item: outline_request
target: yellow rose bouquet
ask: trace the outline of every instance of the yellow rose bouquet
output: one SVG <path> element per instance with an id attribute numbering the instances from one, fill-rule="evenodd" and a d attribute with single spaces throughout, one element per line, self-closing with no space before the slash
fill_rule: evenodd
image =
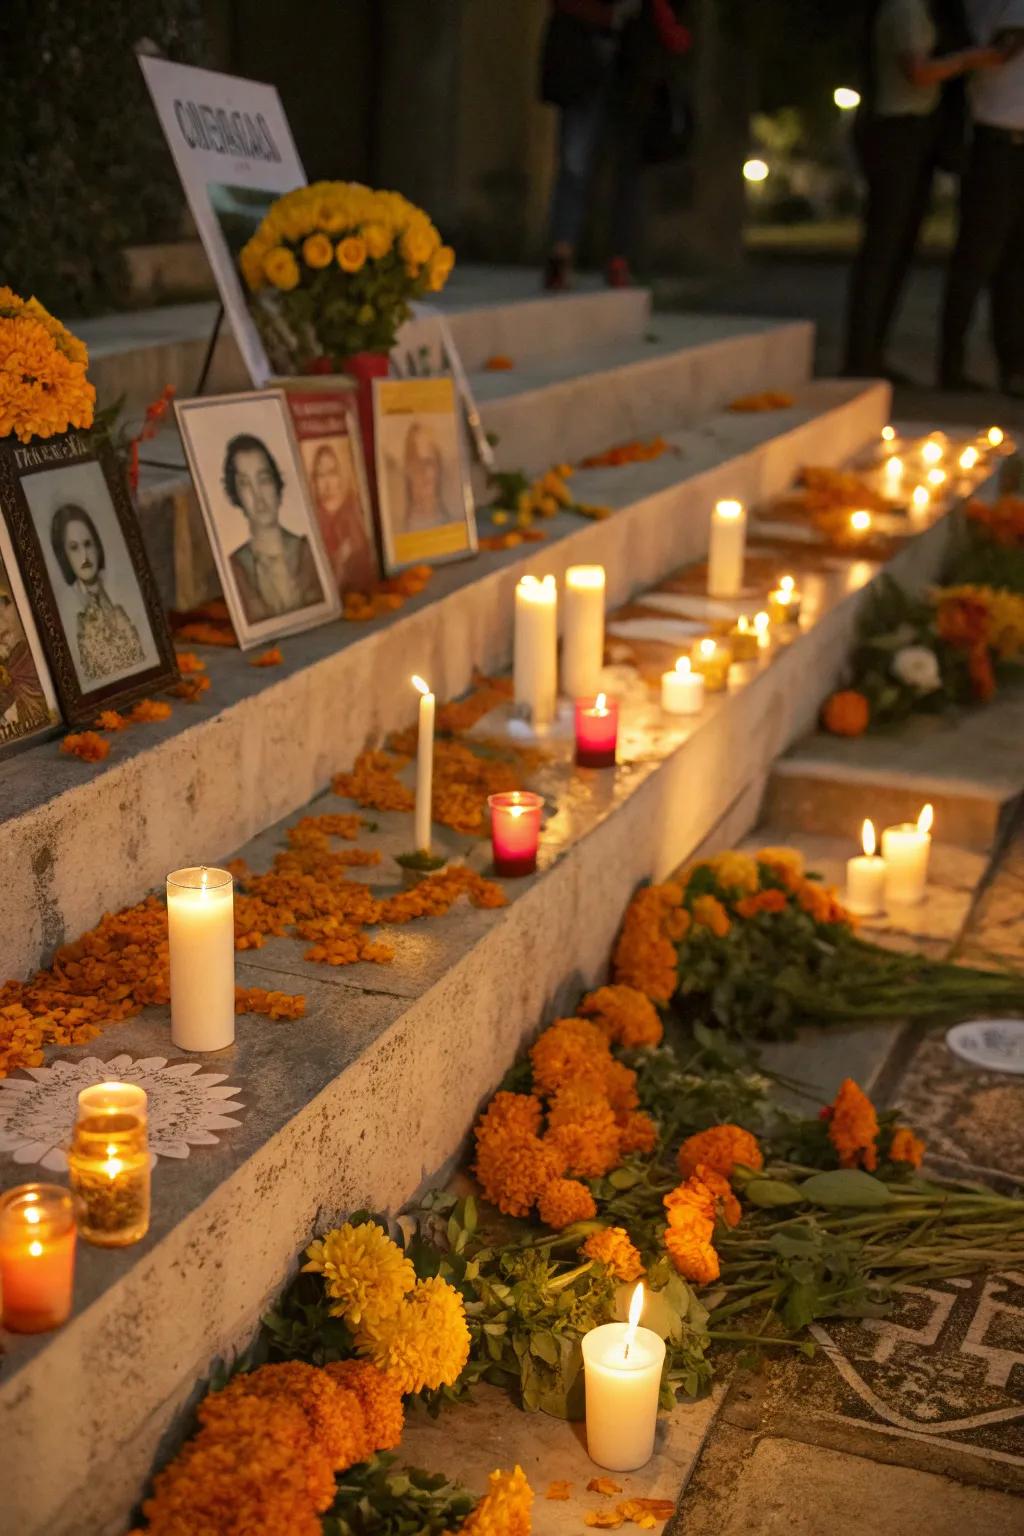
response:
<path id="1" fill-rule="evenodd" d="M 257 323 L 274 366 L 282 373 L 335 371 L 343 361 L 360 353 L 386 353 L 393 347 L 398 328 L 410 315 L 410 301 L 442 289 L 454 264 L 454 255 L 426 214 L 397 193 L 373 190 L 357 183 L 319 182 L 278 198 L 240 254 L 239 263 Z"/>

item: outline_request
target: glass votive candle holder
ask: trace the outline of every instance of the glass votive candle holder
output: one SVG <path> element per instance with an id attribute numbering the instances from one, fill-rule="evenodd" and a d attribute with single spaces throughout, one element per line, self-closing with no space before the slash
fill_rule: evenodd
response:
<path id="1" fill-rule="evenodd" d="M 801 595 L 792 576 L 784 576 L 779 579 L 778 587 L 768 594 L 767 609 L 770 623 L 780 625 L 797 623 L 800 617 L 802 604 Z"/>
<path id="2" fill-rule="evenodd" d="M 596 768 L 613 767 L 616 761 L 619 709 L 618 701 L 602 693 L 594 697 L 575 700 L 575 761 L 578 766 Z"/>
<path id="3" fill-rule="evenodd" d="M 67 1319 L 72 1309 L 76 1232 L 74 1201 L 68 1190 L 52 1184 L 32 1183 L 13 1188 L 0 1197 L 0 1298 L 3 1326 L 13 1332 L 30 1333 L 43 1332 L 61 1326 Z"/>
<path id="4" fill-rule="evenodd" d="M 733 658 L 731 647 L 728 641 L 708 636 L 695 642 L 691 650 L 691 664 L 693 671 L 702 675 L 706 692 L 726 691 L 729 673 Z"/>
<path id="5" fill-rule="evenodd" d="M 135 1084 L 109 1082 L 88 1087 L 79 1093 L 78 1112 L 68 1159 L 71 1186 L 80 1201 L 79 1229 L 83 1238 L 94 1245 L 109 1247 L 128 1246 L 140 1240 L 148 1229 L 150 1213 L 150 1160 L 147 1131 L 147 1103 L 145 1091 Z"/>
<path id="6" fill-rule="evenodd" d="M 758 660 L 760 655 L 760 636 L 752 620 L 745 615 L 741 615 L 734 626 L 728 632 L 727 639 L 734 661 L 741 663 Z"/>
<path id="7" fill-rule="evenodd" d="M 501 877 L 512 878 L 528 875 L 536 870 L 543 797 L 535 793 L 522 791 L 510 791 L 488 796 L 491 819 L 492 847 L 495 873 Z"/>

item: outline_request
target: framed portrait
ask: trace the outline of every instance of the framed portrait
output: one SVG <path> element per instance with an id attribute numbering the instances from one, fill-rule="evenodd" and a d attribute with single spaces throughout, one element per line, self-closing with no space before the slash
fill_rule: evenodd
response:
<path id="1" fill-rule="evenodd" d="M 474 507 L 464 456 L 459 408 L 452 377 L 446 375 L 423 378 L 374 380 L 374 411 L 378 495 L 384 560 L 389 573 L 423 560 L 433 563 L 467 557 L 477 551 L 477 538 Z"/>
<path id="2" fill-rule="evenodd" d="M 178 423 L 228 609 L 243 650 L 322 623 L 340 613 L 340 597 L 319 532 L 283 390 L 268 390 L 175 402 Z"/>
<path id="3" fill-rule="evenodd" d="M 0 515 L 0 758 L 53 732 L 61 723 L 56 694 L 39 635 L 15 557 L 12 543 L 4 519 Z"/>
<path id="4" fill-rule="evenodd" d="M 118 707 L 175 681 L 178 675 L 172 644 L 122 468 L 109 448 L 95 448 L 83 434 L 73 431 L 26 445 L 8 441 L 0 445 L 0 498 L 63 714 L 70 725 L 89 725 L 101 709 Z"/>
<path id="5" fill-rule="evenodd" d="M 379 562 L 354 392 L 342 386 L 284 386 L 320 536 L 339 593 L 355 590 L 365 591 L 379 576 Z"/>

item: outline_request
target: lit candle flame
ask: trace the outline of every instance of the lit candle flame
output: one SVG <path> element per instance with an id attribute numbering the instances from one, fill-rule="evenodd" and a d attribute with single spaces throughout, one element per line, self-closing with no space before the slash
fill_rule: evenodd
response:
<path id="1" fill-rule="evenodd" d="M 600 714 L 607 713 L 607 707 L 606 694 L 602 692 L 596 696 L 595 705 L 595 713 Z"/>
<path id="2" fill-rule="evenodd" d="M 715 513 L 718 518 L 725 520 L 736 520 L 743 514 L 743 504 L 736 500 L 721 500 L 716 503 Z"/>
<path id="3" fill-rule="evenodd" d="M 430 689 L 427 683 L 418 675 L 414 675 L 411 680 L 413 685 L 421 695 L 426 696 L 430 694 Z"/>
<path id="4" fill-rule="evenodd" d="M 624 1359 L 628 1359 L 630 1349 L 635 1340 L 636 1334 L 643 1311 L 645 1298 L 643 1282 L 639 1282 L 632 1295 L 629 1309 L 627 1330 L 624 1341 Z"/>
<path id="5" fill-rule="evenodd" d="M 739 633 L 744 634 L 748 633 L 749 625 L 747 615 L 741 615 L 738 620 L 737 628 Z"/>
<path id="6" fill-rule="evenodd" d="M 754 618 L 754 628 L 760 634 L 766 633 L 770 626 L 770 619 L 769 614 L 765 611 L 759 611 Z"/>
<path id="7" fill-rule="evenodd" d="M 871 514 L 866 510 L 857 510 L 852 513 L 850 517 L 850 525 L 853 530 L 857 532 L 865 532 L 870 529 L 872 521 Z"/>
<path id="8" fill-rule="evenodd" d="M 920 834 L 928 834 L 931 830 L 934 819 L 934 811 L 931 803 L 926 803 L 919 814 L 917 821 L 917 829 Z"/>
<path id="9" fill-rule="evenodd" d="M 201 869 L 201 874 L 200 887 L 205 892 L 208 885 L 208 868 L 204 865 Z"/>
<path id="10" fill-rule="evenodd" d="M 40 1257 L 44 1251 L 42 1243 L 36 1240 L 29 1244 L 29 1254 L 33 1257 Z"/>
<path id="11" fill-rule="evenodd" d="M 934 486 L 940 486 L 945 483 L 947 476 L 945 471 L 939 468 L 933 468 L 928 473 L 926 478 L 929 483 Z"/>
<path id="12" fill-rule="evenodd" d="M 699 643 L 699 649 L 702 656 L 708 658 L 714 655 L 717 649 L 716 642 L 710 638 L 704 638 Z"/>
<path id="13" fill-rule="evenodd" d="M 789 574 L 779 577 L 779 587 L 781 591 L 790 594 L 795 590 L 795 578 Z"/>
<path id="14" fill-rule="evenodd" d="M 987 436 L 987 440 L 992 447 L 999 447 L 1004 441 L 1004 433 L 1002 429 L 997 426 L 993 426 L 988 429 Z"/>
<path id="15" fill-rule="evenodd" d="M 886 425 L 881 430 L 881 437 L 883 441 L 890 442 L 894 440 L 896 436 L 895 428 L 891 425 Z"/>
<path id="16" fill-rule="evenodd" d="M 930 465 L 934 465 L 940 462 L 943 456 L 943 449 L 941 444 L 933 439 L 929 439 L 923 446 L 921 451 L 921 455 L 924 462 Z"/>
<path id="17" fill-rule="evenodd" d="M 876 834 L 873 822 L 869 819 L 865 819 L 862 825 L 862 846 L 865 857 L 874 857 L 876 850 Z"/>
<path id="18" fill-rule="evenodd" d="M 685 675 L 689 675 L 692 669 L 692 664 L 690 658 L 685 656 L 678 658 L 675 664 L 675 670 L 678 674 Z"/>
<path id="19" fill-rule="evenodd" d="M 926 487 L 919 485 L 914 490 L 911 497 L 911 501 L 914 508 L 918 510 L 924 510 L 929 506 L 930 500 L 930 495 Z"/>
<path id="20" fill-rule="evenodd" d="M 24 1217 L 27 1222 L 34 1225 L 39 1224 L 42 1218 L 42 1214 L 37 1206 L 28 1206 L 24 1212 Z"/>
<path id="21" fill-rule="evenodd" d="M 885 467 L 885 474 L 894 481 L 898 480 L 903 476 L 904 468 L 903 462 L 898 456 L 894 456 L 887 460 Z"/>
<path id="22" fill-rule="evenodd" d="M 978 453 L 976 448 L 972 446 L 968 446 L 961 454 L 959 460 L 959 465 L 962 470 L 969 471 L 975 467 L 978 461 Z"/>

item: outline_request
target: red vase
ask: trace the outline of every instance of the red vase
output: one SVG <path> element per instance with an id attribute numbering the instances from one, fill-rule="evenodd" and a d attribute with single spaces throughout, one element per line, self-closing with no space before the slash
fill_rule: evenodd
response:
<path id="1" fill-rule="evenodd" d="M 354 378 L 357 384 L 356 399 L 367 477 L 373 499 L 377 504 L 377 491 L 373 402 L 373 380 L 388 376 L 390 369 L 390 359 L 387 353 L 362 352 L 339 361 L 338 370 Z"/>

